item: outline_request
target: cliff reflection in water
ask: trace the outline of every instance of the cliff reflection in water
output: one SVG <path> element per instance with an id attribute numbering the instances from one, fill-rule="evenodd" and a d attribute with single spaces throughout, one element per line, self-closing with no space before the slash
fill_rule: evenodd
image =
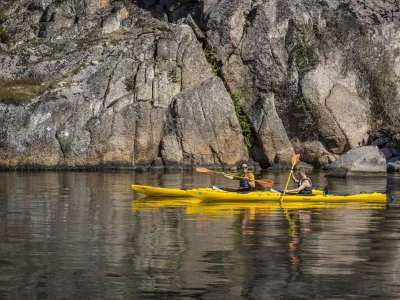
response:
<path id="1" fill-rule="evenodd" d="M 362 245 L 370 239 L 363 234 L 376 230 L 372 220 L 376 220 L 376 212 L 385 211 L 386 205 L 344 204 L 337 205 L 286 203 L 287 208 L 281 209 L 278 203 L 202 203 L 195 199 L 145 198 L 131 202 L 134 213 L 150 213 L 156 211 L 168 211 L 173 208 L 181 208 L 188 225 L 194 223 L 191 228 L 179 232 L 187 242 L 186 249 L 180 259 L 181 270 L 199 272 L 193 282 L 185 280 L 185 287 L 189 288 L 203 282 L 202 288 L 209 289 L 210 281 L 216 284 L 220 281 L 225 293 L 229 290 L 232 297 L 246 296 L 252 298 L 264 293 L 291 296 L 303 293 L 307 298 L 311 290 L 303 290 L 305 285 L 312 284 L 315 293 L 324 293 L 319 283 L 322 275 L 328 276 L 330 288 L 340 294 L 340 284 L 349 283 L 343 275 L 353 276 L 357 272 L 356 265 L 369 260 L 361 254 L 367 249 Z M 154 227 L 143 230 L 143 235 L 149 239 L 154 236 L 150 232 Z M 331 280 L 338 281 L 337 287 L 333 286 Z M 201 262 L 202 269 L 198 269 L 197 262 Z M 164 240 L 165 235 L 160 234 L 160 241 Z M 238 286 L 230 286 L 234 281 Z M 165 247 L 154 247 L 160 249 Z"/>
<path id="2" fill-rule="evenodd" d="M 173 199 L 145 198 L 131 190 L 130 184 L 134 183 L 185 188 L 216 185 L 232 185 L 237 183 L 220 177 L 187 172 L 177 173 L 91 173 L 51 172 L 37 173 L 12 172 L 0 174 L 0 299 L 141 299 L 145 298 L 194 299 L 281 299 L 300 298 L 311 299 L 369 297 L 387 299 L 397 297 L 400 291 L 398 273 L 399 261 L 398 257 L 400 220 L 398 210 L 386 210 L 383 206 L 338 205 L 308 204 L 308 205 L 284 203 L 283 209 L 276 203 L 263 204 L 251 203 L 203 203 L 193 198 Z M 354 189 L 361 189 L 381 186 L 381 182 L 359 180 Z M 285 184 L 288 174 L 268 174 L 278 187 Z M 326 179 L 319 174 L 310 174 L 316 187 L 327 185 Z M 398 180 L 391 178 L 391 187 L 398 188 Z"/>

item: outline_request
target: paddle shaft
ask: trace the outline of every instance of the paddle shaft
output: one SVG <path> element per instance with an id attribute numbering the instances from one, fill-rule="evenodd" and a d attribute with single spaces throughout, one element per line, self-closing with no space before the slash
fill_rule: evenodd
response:
<path id="1" fill-rule="evenodd" d="M 233 178 L 244 179 L 244 177 L 243 176 L 239 176 L 231 174 L 227 174 L 222 172 L 213 171 L 214 173 L 223 175 L 232 176 Z M 261 181 L 261 182 L 258 180 L 246 178 L 247 180 L 257 182 L 261 184 L 261 185 L 265 184 L 263 185 L 267 184 L 267 182 Z"/>
<path id="2" fill-rule="evenodd" d="M 280 202 L 284 201 L 283 200 L 283 198 L 286 192 L 286 190 L 288 186 L 289 182 L 291 178 L 292 172 L 294 168 L 294 165 L 293 165 L 287 181 L 285 187 L 285 188 L 282 195 L 280 199 Z"/>
<path id="3" fill-rule="evenodd" d="M 196 167 L 196 171 L 201 172 L 212 173 L 219 174 L 223 175 L 230 176 L 233 178 L 244 179 L 244 177 L 231 174 L 227 174 L 223 172 L 220 172 L 211 170 L 201 167 L 197 168 Z M 256 182 L 263 186 L 271 186 L 273 185 L 273 181 L 269 180 L 259 180 L 251 179 L 247 178 L 247 180 Z"/>
<path id="4" fill-rule="evenodd" d="M 222 172 L 212 171 L 216 174 L 219 174 L 228 176 L 232 176 L 233 178 L 244 179 L 244 177 L 243 176 L 239 176 L 231 174 L 229 174 Z M 245 178 L 250 181 L 256 181 L 254 182 L 258 181 L 256 180 Z"/>
<path id="5" fill-rule="evenodd" d="M 287 188 L 291 178 L 294 168 L 295 164 L 297 163 L 297 159 L 293 159 L 293 161 L 290 173 L 288 179 L 286 183 L 285 188 L 281 197 L 279 201 L 280 201 L 281 205 L 282 204 L 284 195 L 285 195 L 286 191 Z"/>

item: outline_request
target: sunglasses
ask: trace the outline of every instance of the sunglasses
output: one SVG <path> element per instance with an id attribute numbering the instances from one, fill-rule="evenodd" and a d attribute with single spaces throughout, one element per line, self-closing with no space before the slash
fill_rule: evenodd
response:
<path id="1" fill-rule="evenodd" d="M 248 169 L 248 167 L 247 166 L 243 166 L 242 169 Z"/>

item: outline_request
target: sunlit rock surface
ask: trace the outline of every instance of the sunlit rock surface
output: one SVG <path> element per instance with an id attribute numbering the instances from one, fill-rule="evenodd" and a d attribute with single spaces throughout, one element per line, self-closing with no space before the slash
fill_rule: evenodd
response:
<path id="1" fill-rule="evenodd" d="M 378 129 L 381 123 L 398 124 L 400 103 L 398 78 L 400 74 L 399 11 L 397 1 L 325 1 L 295 0 L 251 1 L 247 0 L 161 1 L 114 2 L 110 1 L 20 1 L 0 2 L 0 24 L 9 35 L 9 42 L 3 34 L 0 46 L 0 75 L 2 81 L 20 78 L 32 80 L 38 85 L 26 99 L 0 94 L 0 168 L 10 168 L 32 166 L 71 168 L 103 167 L 146 168 L 161 163 L 169 167 L 192 167 L 198 164 L 231 167 L 241 160 L 253 159 L 265 168 L 278 165 L 290 165 L 292 154 L 299 153 L 305 162 L 325 166 L 349 150 L 367 144 L 369 133 Z M 255 141 L 247 150 L 234 108 L 228 95 L 237 98 L 251 124 Z M 194 108 L 205 112 L 211 121 L 206 125 L 186 119 L 194 116 Z M 215 136 L 206 138 L 200 128 Z M 171 122 L 179 122 L 177 127 L 171 132 Z"/>

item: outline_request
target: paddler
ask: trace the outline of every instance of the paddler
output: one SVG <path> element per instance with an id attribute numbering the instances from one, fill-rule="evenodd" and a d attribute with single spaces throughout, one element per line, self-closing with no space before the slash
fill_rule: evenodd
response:
<path id="1" fill-rule="evenodd" d="M 238 179 L 237 177 L 242 177 L 240 179 L 238 191 L 242 192 L 243 191 L 251 191 L 251 189 L 255 188 L 255 177 L 253 173 L 249 171 L 248 167 L 246 163 L 241 163 L 241 168 L 242 172 L 236 177 L 233 176 L 227 175 L 224 173 L 222 173 L 225 177 L 232 180 L 234 179 Z M 221 189 L 228 190 L 224 188 L 223 188 L 219 188 Z"/>
<path id="2" fill-rule="evenodd" d="M 286 190 L 285 189 L 285 193 L 297 193 L 303 195 L 311 195 L 312 193 L 312 183 L 311 179 L 307 177 L 305 168 L 301 168 L 299 171 L 301 179 L 297 179 L 292 172 L 292 178 L 293 182 L 298 184 L 298 186 L 296 189 Z"/>

